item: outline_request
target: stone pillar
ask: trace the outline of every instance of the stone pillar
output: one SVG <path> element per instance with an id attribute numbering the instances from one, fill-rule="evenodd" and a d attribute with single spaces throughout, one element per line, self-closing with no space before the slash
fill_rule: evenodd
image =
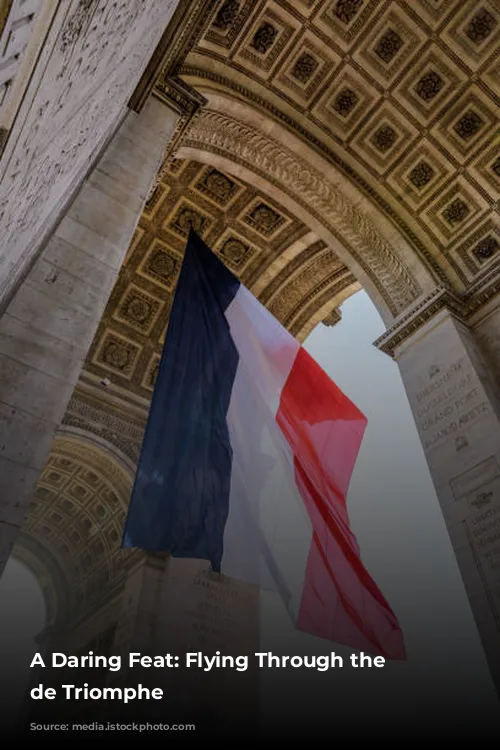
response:
<path id="1" fill-rule="evenodd" d="M 0 576 L 19 529 L 23 524 L 37 479 L 46 462 L 53 438 L 63 416 L 137 224 L 149 190 L 160 166 L 168 140 L 176 125 L 179 116 L 158 100 L 151 99 L 139 115 L 130 111 L 96 167 L 84 183 L 77 197 L 0 320 Z"/>
<path id="2" fill-rule="evenodd" d="M 439 292 L 400 326 L 395 328 L 377 342 L 380 348 L 393 355 L 398 363 L 465 587 L 494 682 L 500 692 L 500 395 L 491 371 L 483 357 L 473 332 L 461 318 L 459 306 L 445 292 Z"/>
<path id="3" fill-rule="evenodd" d="M 157 555 L 144 557 L 129 575 L 123 596 L 123 608 L 118 623 L 113 652 L 122 655 L 123 666 L 120 672 L 111 675 L 108 684 L 113 686 L 126 685 L 132 687 L 141 684 L 162 689 L 164 697 L 158 704 L 140 706 L 142 720 L 170 723 L 194 723 L 200 732 L 228 735 L 245 725 L 245 737 L 250 738 L 257 728 L 259 708 L 259 673 L 254 655 L 259 649 L 259 590 L 253 586 L 211 573 L 202 561 L 178 559 Z M 217 651 L 226 656 L 248 656 L 249 669 L 245 671 L 229 668 L 215 668 L 208 672 L 197 666 L 186 667 L 186 653 L 199 653 L 209 657 L 215 656 Z M 129 653 L 139 653 L 149 656 L 171 654 L 178 657 L 176 668 L 127 669 L 127 662 Z"/>

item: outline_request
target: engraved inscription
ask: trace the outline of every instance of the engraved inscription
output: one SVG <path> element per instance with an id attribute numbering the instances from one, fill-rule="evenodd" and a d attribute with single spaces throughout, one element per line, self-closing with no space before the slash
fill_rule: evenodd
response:
<path id="1" fill-rule="evenodd" d="M 483 397 L 482 389 L 471 372 L 466 372 L 466 360 L 462 357 L 444 370 L 434 371 L 429 383 L 416 394 L 415 415 L 416 421 L 423 444 L 424 450 L 428 450 L 441 444 L 451 437 L 458 437 L 455 433 L 461 432 L 471 424 L 488 412 L 488 404 Z"/>
<path id="2" fill-rule="evenodd" d="M 496 620 L 500 625 L 500 508 L 497 500 L 495 506 L 485 510 L 465 522 L 468 533 L 469 541 L 474 552 L 480 574 L 491 608 Z"/>
<path id="3" fill-rule="evenodd" d="M 490 606 L 493 617 L 500 627 L 500 470 L 496 459 L 492 457 L 483 462 L 451 482 L 457 503 L 461 503 L 463 510 L 462 522 L 479 576 L 478 581 Z M 477 593 L 477 583 L 476 590 L 470 593 Z"/>
<path id="4" fill-rule="evenodd" d="M 211 649 L 223 648 L 229 654 L 234 647 L 240 654 L 253 647 L 258 636 L 258 627 L 249 629 L 246 624 L 250 624 L 252 611 L 257 611 L 256 594 L 253 590 L 249 591 L 245 585 L 227 578 L 218 576 L 210 572 L 198 569 L 194 574 L 185 574 L 170 583 L 168 610 L 172 612 L 172 606 L 176 612 L 175 622 L 182 623 L 181 631 L 175 634 L 175 648 L 179 650 L 195 650 L 201 647 Z M 175 567 L 180 567 L 177 561 Z"/>

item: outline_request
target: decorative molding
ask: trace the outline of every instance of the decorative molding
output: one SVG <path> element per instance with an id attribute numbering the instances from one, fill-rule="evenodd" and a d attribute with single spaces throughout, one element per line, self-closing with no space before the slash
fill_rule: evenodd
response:
<path id="1" fill-rule="evenodd" d="M 206 105 L 206 99 L 193 88 L 177 77 L 163 75 L 154 90 L 153 95 L 180 115 L 167 146 L 164 156 L 164 163 L 173 157 L 191 120 L 202 106 Z M 161 179 L 161 173 L 158 173 L 150 192 L 150 196 L 158 186 Z"/>
<path id="2" fill-rule="evenodd" d="M 175 152 L 191 120 L 201 107 L 206 104 L 205 98 L 194 89 L 177 77 L 170 77 L 162 76 L 154 91 L 154 96 L 159 99 L 180 115 L 173 133 L 169 140 L 166 151 L 164 155 L 164 161 L 167 161 Z M 158 175 L 152 190 L 157 186 L 159 177 Z"/>
<path id="3" fill-rule="evenodd" d="M 495 1 L 484 0 L 480 8 L 457 0 L 382 3 L 375 0 L 323 3 L 243 0 L 220 3 L 210 26 L 177 72 L 202 92 L 211 91 L 243 103 L 272 118 L 337 167 L 400 230 L 435 283 L 461 293 L 474 283 L 483 268 L 462 262 L 461 249 L 471 231 L 494 216 L 499 184 L 495 150 L 498 66 L 500 12 Z M 460 199 L 466 208 L 458 204 L 448 208 L 452 198 Z M 445 205 L 440 201 L 443 195 L 451 196 Z"/>
<path id="4" fill-rule="evenodd" d="M 442 287 L 438 287 L 431 293 L 423 297 L 410 309 L 396 320 L 390 328 L 374 342 L 375 346 L 393 358 L 397 347 L 420 329 L 433 317 L 444 309 L 448 310 L 452 315 L 466 325 L 470 325 L 472 317 L 476 314 L 500 294 L 500 280 L 496 269 L 487 280 L 483 280 L 464 294 L 460 295 Z"/>
<path id="5" fill-rule="evenodd" d="M 180 74 L 212 83 L 231 92 L 239 99 L 250 102 L 264 112 L 272 115 L 274 119 L 281 123 L 303 140 L 318 153 L 325 157 L 333 164 L 371 200 L 380 207 L 395 226 L 400 230 L 415 249 L 433 275 L 437 282 L 452 289 L 452 284 L 443 268 L 419 237 L 401 215 L 376 189 L 343 159 L 337 150 L 331 148 L 313 132 L 303 125 L 303 118 L 295 120 L 258 94 L 243 86 L 239 82 L 215 73 L 207 68 L 203 70 L 193 66 L 185 65 L 180 69 Z M 466 278 L 457 267 L 456 271 L 461 279 L 465 284 Z"/>
<path id="6" fill-rule="evenodd" d="M 298 254 L 274 275 L 273 279 L 267 283 L 259 297 L 261 303 L 268 307 L 272 300 L 289 282 L 296 274 L 301 272 L 318 254 L 323 252 L 328 247 L 322 240 L 316 240 Z"/>
<path id="7" fill-rule="evenodd" d="M 327 327 L 333 327 L 342 320 L 342 312 L 340 308 L 334 308 L 321 322 Z"/>
<path id="8" fill-rule="evenodd" d="M 3 266 L 0 294 L 2 309 L 8 304 L 29 271 L 91 167 L 126 115 L 126 103 L 175 7 L 175 0 L 148 0 L 148 4 L 135 0 L 118 0 L 112 3 L 99 2 L 96 8 L 91 9 L 92 21 L 84 24 L 82 31 L 65 51 L 61 51 L 62 30 L 55 21 L 45 43 L 43 69 L 38 64 L 25 92 L 15 129 L 11 134 L 2 162 L 3 172 L 0 182 L 0 242 Z M 76 2 L 58 4 L 65 16 L 77 6 Z"/>
<path id="9" fill-rule="evenodd" d="M 361 212 L 352 201 L 306 160 L 293 153 L 290 149 L 244 123 L 217 111 L 202 109 L 191 121 L 182 140 L 182 146 L 213 152 L 242 165 L 265 178 L 299 203 L 333 233 L 341 243 L 348 247 L 353 257 L 373 282 L 393 314 L 401 312 L 417 299 L 422 290 L 413 275 L 381 235 L 374 223 Z"/>
<path id="10" fill-rule="evenodd" d="M 154 92 L 154 96 L 167 104 L 182 117 L 190 118 L 198 109 L 206 104 L 206 99 L 192 87 L 187 84 L 178 77 L 171 76 L 167 77 L 163 76 L 157 84 Z"/>
<path id="11" fill-rule="evenodd" d="M 322 322 L 317 320 L 317 313 L 328 304 L 335 303 L 339 300 L 345 299 L 349 294 L 349 288 L 357 292 L 355 278 L 350 274 L 345 274 L 338 279 L 333 285 L 321 284 L 315 290 L 315 296 L 311 303 L 306 307 L 299 310 L 289 329 L 301 343 L 305 340 L 305 336 L 312 330 L 311 321 Z"/>
<path id="12" fill-rule="evenodd" d="M 442 287 L 438 287 L 430 293 L 418 300 L 417 304 L 400 316 L 390 328 L 374 342 L 375 346 L 393 358 L 395 349 L 424 325 L 434 316 L 443 309 L 447 309 L 462 320 L 464 316 L 464 309 L 463 304 L 459 296 Z"/>
<path id="13" fill-rule="evenodd" d="M 161 89 L 165 88 L 165 81 L 171 78 L 195 45 L 206 28 L 208 20 L 219 0 L 199 0 L 194 3 L 189 0 L 180 0 L 175 12 L 156 49 L 140 81 L 129 102 L 129 107 L 136 112 L 140 112 L 146 101 L 156 87 L 162 93 Z"/>
<path id="14" fill-rule="evenodd" d="M 77 387 L 70 401 L 62 423 L 64 425 L 83 430 L 105 440 L 115 446 L 136 466 L 138 460 L 147 417 L 145 412 L 143 420 L 133 417 L 127 418 L 126 412 L 115 407 L 104 398 L 101 400 Z"/>
<path id="15" fill-rule="evenodd" d="M 54 562 L 50 578 L 55 580 L 57 569 L 64 572 L 63 580 L 54 585 L 61 597 L 67 599 L 68 618 L 73 619 L 96 607 L 112 588 L 119 585 L 134 553 L 129 550 L 122 550 L 120 544 L 134 474 L 109 450 L 83 435 L 60 432 L 56 437 L 48 462 L 39 480 L 28 514 L 21 539 L 23 548 L 29 550 L 35 546 L 39 551 L 37 557 L 44 563 Z"/>
<path id="16" fill-rule="evenodd" d="M 141 439 L 133 442 L 125 429 L 110 424 L 98 414 L 104 410 L 139 427 L 142 435 L 164 343 L 176 283 L 181 266 L 189 224 L 196 226 L 209 246 L 231 267 L 242 281 L 292 334 L 300 337 L 312 318 L 317 321 L 340 302 L 352 279 L 344 264 L 333 251 L 311 234 L 299 218 L 270 196 L 234 176 L 202 162 L 172 158 L 167 155 L 154 184 L 89 352 L 78 384 L 78 398 L 86 401 L 83 408 L 72 403 L 64 422 L 93 433 L 122 448 L 131 459 L 137 460 Z M 325 301 L 327 291 L 332 296 Z"/>

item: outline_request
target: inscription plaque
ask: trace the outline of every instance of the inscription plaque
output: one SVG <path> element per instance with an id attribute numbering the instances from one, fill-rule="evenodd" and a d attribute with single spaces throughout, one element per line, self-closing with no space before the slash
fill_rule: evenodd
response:
<path id="1" fill-rule="evenodd" d="M 429 451 L 443 444 L 452 436 L 455 440 L 456 450 L 462 449 L 466 440 L 460 433 L 466 430 L 489 410 L 483 389 L 475 373 L 471 372 L 466 358 L 462 357 L 443 370 L 435 365 L 428 370 L 429 384 L 416 393 L 414 401 L 414 414 L 425 452 Z"/>
<path id="2" fill-rule="evenodd" d="M 500 405 L 497 382 L 478 345 L 473 328 L 462 324 L 448 310 L 442 310 L 405 341 L 403 348 L 395 348 L 417 428 L 465 587 L 495 685 L 500 695 Z"/>
<path id="3" fill-rule="evenodd" d="M 462 504 L 464 517 L 462 522 L 492 614 L 498 629 L 500 630 L 500 467 L 495 457 L 491 457 L 450 482 L 457 503 Z"/>

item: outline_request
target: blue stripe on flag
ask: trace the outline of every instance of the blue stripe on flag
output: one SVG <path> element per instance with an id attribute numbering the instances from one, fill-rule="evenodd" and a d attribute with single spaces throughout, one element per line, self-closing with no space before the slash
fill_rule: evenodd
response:
<path id="1" fill-rule="evenodd" d="M 209 560 L 214 571 L 219 572 L 223 551 L 223 536 L 229 509 L 232 455 L 226 417 L 238 363 L 238 356 L 224 313 L 239 288 L 239 282 L 195 233 L 190 232 L 173 305 L 123 536 L 123 546 L 140 548 L 147 551 L 167 551 L 174 556 Z"/>

